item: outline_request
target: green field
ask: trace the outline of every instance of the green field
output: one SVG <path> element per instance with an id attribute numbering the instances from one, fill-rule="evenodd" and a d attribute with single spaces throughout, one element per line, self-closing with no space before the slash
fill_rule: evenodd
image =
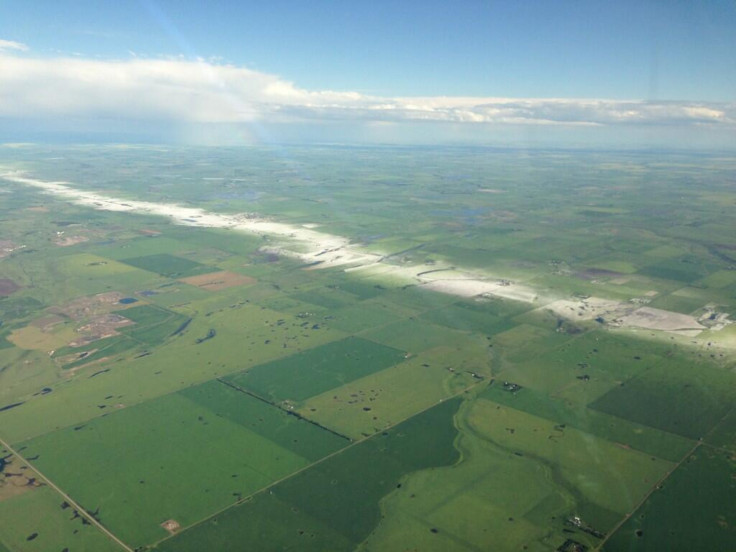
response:
<path id="1" fill-rule="evenodd" d="M 545 552 L 730 549 L 736 522 L 733 454 L 736 450 L 736 247 L 733 185 L 736 159 L 729 153 L 441 147 L 152 147 L 24 145 L 0 148 L 0 175 L 13 171 L 124 201 L 148 201 L 146 212 L 109 211 L 85 206 L 5 177 L 0 186 L 0 438 L 19 451 L 20 463 L 0 455 L 0 552 L 122 549 L 63 505 L 64 497 L 52 485 L 13 487 L 33 466 L 134 550 L 243 550 L 479 552 L 483 550 Z M 244 226 L 257 221 L 290 225 L 287 231 L 208 228 L 154 213 L 156 202 L 238 217 Z M 224 271 L 248 277 L 214 285 L 184 278 Z M 334 257 L 335 266 L 312 261 Z"/>
<path id="2" fill-rule="evenodd" d="M 700 446 L 647 500 L 615 533 L 602 549 L 608 552 L 624 551 L 631 552 L 669 550 L 673 552 L 699 550 L 730 550 L 736 540 L 736 504 L 733 499 L 736 488 L 733 475 L 736 468 L 733 457 L 706 446 Z"/>
<path id="3" fill-rule="evenodd" d="M 63 505 L 65 499 L 49 488 L 39 488 L 10 499 L 0 501 L 0 550 L 31 552 L 40 552 L 68 550 L 76 550 L 86 552 L 120 552 L 122 548 L 81 517 L 75 517 L 71 507 Z"/>
<path id="4" fill-rule="evenodd" d="M 236 390 L 221 381 L 216 380 L 182 390 L 180 394 L 211 411 L 220 417 L 239 424 L 296 454 L 313 461 L 328 455 L 348 445 L 350 441 L 307 421 L 245 393 Z"/>
<path id="5" fill-rule="evenodd" d="M 172 255 L 168 253 L 159 253 L 144 256 L 121 259 L 121 262 L 131 266 L 173 278 L 179 278 L 201 274 L 214 271 L 210 268 L 192 260 Z"/>
<path id="6" fill-rule="evenodd" d="M 400 362 L 405 358 L 401 351 L 362 339 L 351 337 L 302 352 L 286 358 L 253 368 L 245 372 L 228 377 L 227 380 L 250 391 L 271 402 L 292 401 L 300 401 Z"/>
<path id="7" fill-rule="evenodd" d="M 713 429 L 731 409 L 736 399 L 736 375 L 708 366 L 694 368 L 690 363 L 677 359 L 665 361 L 610 391 L 591 404 L 593 409 L 693 439 L 700 439 Z"/>
<path id="8" fill-rule="evenodd" d="M 450 400 L 420 414 L 388 431 L 360 443 L 272 487 L 268 493 L 258 495 L 252 501 L 229 510 L 160 545 L 161 550 L 200 550 L 207 545 L 223 551 L 241 549 L 244 542 L 255 549 L 266 551 L 287 548 L 319 550 L 326 546 L 333 550 L 350 550 L 368 536 L 380 519 L 379 501 L 382 497 L 398 488 L 404 476 L 418 470 L 425 470 L 455 463 L 460 458 L 453 444 L 457 431 L 453 423 L 453 416 L 459 405 L 459 400 Z"/>
<path id="9" fill-rule="evenodd" d="M 18 449 L 28 458 L 36 458 L 32 463 L 56 481 L 87 510 L 96 512 L 99 520 L 126 541 L 137 546 L 154 541 L 167 535 L 159 525 L 170 518 L 185 526 L 258 490 L 266 485 L 307 465 L 307 459 L 177 393 L 130 408 L 124 409 L 88 423 L 55 432 L 18 444 Z"/>

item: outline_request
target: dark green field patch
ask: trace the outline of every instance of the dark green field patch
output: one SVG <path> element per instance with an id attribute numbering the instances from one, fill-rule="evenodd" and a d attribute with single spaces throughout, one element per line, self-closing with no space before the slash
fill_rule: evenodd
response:
<path id="1" fill-rule="evenodd" d="M 670 476 L 606 543 L 603 550 L 607 552 L 711 551 L 733 550 L 736 542 L 736 461 L 727 453 L 701 446 Z"/>
<path id="2" fill-rule="evenodd" d="M 310 460 L 317 460 L 348 445 L 350 441 L 307 421 L 245 393 L 234 389 L 221 381 L 214 380 L 204 384 L 182 390 L 180 394 L 212 411 L 219 416 L 239 424 L 291 451 Z"/>
<path id="3" fill-rule="evenodd" d="M 706 366 L 675 359 L 668 359 L 663 363 L 616 387 L 589 405 L 596 410 L 693 439 L 698 439 L 706 435 L 726 414 L 736 400 L 736 375 Z"/>
<path id="4" fill-rule="evenodd" d="M 287 400 L 300 401 L 398 363 L 404 359 L 404 353 L 396 349 L 354 337 L 350 337 L 343 340 L 326 344 L 289 357 L 257 366 L 247 371 L 231 376 L 226 379 L 272 402 Z"/>
<path id="5" fill-rule="evenodd" d="M 454 464 L 460 457 L 453 444 L 458 432 L 452 421 L 461 401 L 453 398 L 392 428 L 344 451 L 272 487 L 267 494 L 259 495 L 249 502 L 230 509 L 211 520 L 162 543 L 160 549 L 180 552 L 213 549 L 225 552 L 247 549 L 262 552 L 281 550 L 328 550 L 335 552 L 354 550 L 376 526 L 380 519 L 379 500 L 395 489 L 405 475 L 415 471 Z"/>
<path id="6" fill-rule="evenodd" d="M 668 280 L 673 280 L 681 282 L 689 283 L 708 275 L 709 269 L 715 271 L 719 268 L 715 265 L 711 266 L 705 266 L 700 259 L 680 258 L 670 259 L 641 268 L 638 273 L 646 276 Z"/>
<path id="7" fill-rule="evenodd" d="M 427 321 L 454 329 L 464 331 L 478 332 L 491 335 L 510 329 L 515 323 L 504 317 L 494 314 L 491 309 L 476 305 L 461 302 L 444 308 L 428 311 L 420 317 Z"/>
<path id="8" fill-rule="evenodd" d="M 154 550 L 178 552 L 201 552 L 207 550 L 222 552 L 240 552 L 244 550 L 257 550 L 263 552 L 292 550 L 302 552 L 349 552 L 354 548 L 349 540 L 324 524 L 268 493 L 261 493 L 241 506 L 227 511 L 204 523 L 159 544 Z"/>
<path id="9" fill-rule="evenodd" d="M 212 267 L 206 266 L 194 261 L 166 253 L 155 254 L 124 259 L 119 261 L 128 265 L 172 278 L 178 278 L 202 274 L 213 271 Z"/>
<path id="10" fill-rule="evenodd" d="M 583 406 L 573 405 L 568 401 L 555 399 L 529 388 L 524 388 L 515 392 L 504 390 L 503 386 L 497 383 L 486 389 L 480 396 L 495 402 L 568 426 L 578 429 L 613 442 L 622 444 L 669 461 L 676 462 L 682 459 L 694 442 L 680 436 L 668 433 L 587 408 Z"/>
<path id="11" fill-rule="evenodd" d="M 2 297 L 0 300 L 0 320 L 6 322 L 10 320 L 21 319 L 41 310 L 44 306 L 40 301 L 31 297 Z"/>

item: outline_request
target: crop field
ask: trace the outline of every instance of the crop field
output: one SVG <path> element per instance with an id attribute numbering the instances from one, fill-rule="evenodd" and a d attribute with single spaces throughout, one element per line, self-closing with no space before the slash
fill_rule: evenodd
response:
<path id="1" fill-rule="evenodd" d="M 657 488 L 644 504 L 621 526 L 604 547 L 604 551 L 705 550 L 727 550 L 732 547 L 736 533 L 734 522 L 736 518 L 736 507 L 733 497 L 736 486 L 733 475 L 735 469 L 733 457 L 717 449 L 701 446 L 686 459 L 661 488 Z"/>
<path id="2" fill-rule="evenodd" d="M 310 349 L 302 353 L 252 368 L 245 372 L 225 378 L 236 385 L 241 386 L 270 402 L 301 401 L 402 361 L 406 355 L 401 351 L 362 339 L 352 337 Z"/>
<path id="3" fill-rule="evenodd" d="M 96 512 L 96 517 L 127 541 L 138 546 L 166 535 L 160 524 L 170 518 L 186 526 L 210 512 L 223 507 L 308 464 L 306 459 L 188 399 L 175 393 L 133 408 L 121 409 L 106 417 L 55 432 L 18 444 L 18 448 L 42 471 L 65 487 L 87 510 Z"/>
<path id="4" fill-rule="evenodd" d="M 735 538 L 733 456 L 736 451 L 736 221 L 732 190 L 736 165 L 732 157 L 663 152 L 556 151 L 473 148 L 234 148 L 0 147 L 0 552 L 82 550 L 243 551 L 521 551 L 728 550 Z M 63 197 L 44 187 L 50 182 L 69 182 Z"/>
<path id="5" fill-rule="evenodd" d="M 41 488 L 10 499 L 0 501 L 0 515 L 3 521 L 0 531 L 0 539 L 7 551 L 21 550 L 30 552 L 60 550 L 77 550 L 85 552 L 114 552 L 119 550 L 118 546 L 79 515 L 54 491 L 49 488 Z"/>
<path id="6" fill-rule="evenodd" d="M 316 541 L 313 549 L 327 545 L 334 550 L 349 550 L 365 539 L 380 519 L 379 501 L 385 495 L 398 490 L 405 475 L 414 471 L 431 469 L 455 463 L 460 457 L 453 445 L 457 432 L 453 423 L 453 416 L 459 405 L 459 400 L 449 400 L 412 418 L 388 431 L 374 436 L 272 487 L 267 495 L 260 494 L 252 501 L 232 509 L 191 529 L 191 535 L 184 539 L 175 538 L 160 545 L 161 550 L 199 550 L 209 542 L 220 550 L 239 550 L 245 540 L 256 549 L 271 549 L 276 542 L 283 546 L 300 548 L 305 540 L 305 549 L 310 549 L 310 541 Z M 281 513 L 280 526 L 269 522 L 269 513 Z M 262 508 L 264 502 L 271 503 Z"/>

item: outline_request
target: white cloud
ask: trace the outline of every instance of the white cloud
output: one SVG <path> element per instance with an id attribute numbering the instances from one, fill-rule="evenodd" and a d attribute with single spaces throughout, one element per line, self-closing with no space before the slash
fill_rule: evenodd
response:
<path id="1" fill-rule="evenodd" d="M 427 121 L 477 124 L 590 125 L 652 125 L 687 124 L 736 125 L 736 105 L 725 103 L 621 101 L 598 99 L 535 99 L 439 97 L 389 98 L 364 95 L 354 92 L 308 91 L 276 76 L 210 60 L 132 58 L 128 60 L 95 60 L 64 57 L 38 58 L 2 53 L 3 49 L 23 50 L 24 45 L 0 40 L 0 117 L 23 118 L 76 117 L 193 122 L 234 123 L 257 120 L 276 122 L 303 120 L 319 121 L 326 120 L 380 122 Z"/>
<path id="2" fill-rule="evenodd" d="M 8 40 L 0 39 L 0 52 L 4 50 L 28 51 L 28 46 L 22 43 Z"/>

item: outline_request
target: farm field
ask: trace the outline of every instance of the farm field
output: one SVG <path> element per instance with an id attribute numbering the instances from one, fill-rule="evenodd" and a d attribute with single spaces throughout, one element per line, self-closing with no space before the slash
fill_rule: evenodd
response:
<path id="1" fill-rule="evenodd" d="M 729 156 L 667 152 L 364 147 L 143 148 L 0 146 L 0 525 L 0 551 L 51 550 L 195 550 L 432 551 L 524 550 L 542 552 L 727 549 L 734 540 L 736 421 L 736 222 L 732 187 L 736 160 Z M 67 182 L 64 196 L 48 182 Z"/>

